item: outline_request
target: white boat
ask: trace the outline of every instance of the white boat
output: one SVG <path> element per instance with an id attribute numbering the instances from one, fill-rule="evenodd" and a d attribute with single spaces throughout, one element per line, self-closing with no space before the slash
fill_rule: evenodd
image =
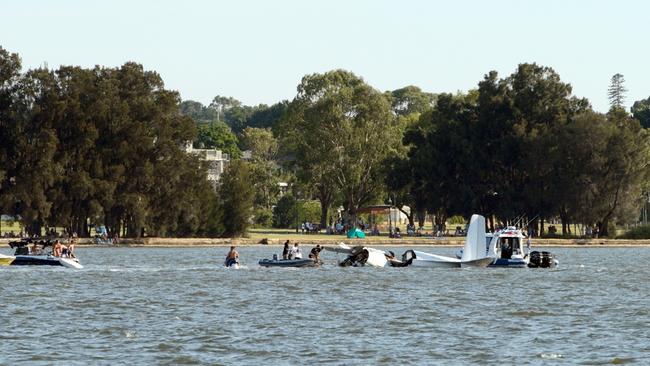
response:
<path id="1" fill-rule="evenodd" d="M 537 268 L 551 268 L 559 265 L 559 262 L 552 253 L 544 251 L 530 251 L 530 239 L 525 236 L 521 230 L 513 226 L 510 226 L 492 233 L 485 234 L 486 246 L 486 255 L 494 259 L 490 266 L 499 267 L 505 267 L 522 268 L 526 267 Z M 463 256 L 466 249 L 462 249 L 455 255 L 459 258 Z M 528 243 L 524 248 L 524 242 Z"/>
<path id="2" fill-rule="evenodd" d="M 69 268 L 82 269 L 83 267 L 79 262 L 77 258 L 73 256 L 69 256 L 65 253 L 60 256 L 53 256 L 50 247 L 54 244 L 49 241 L 35 241 L 31 239 L 22 239 L 24 240 L 9 243 L 10 247 L 15 249 L 15 253 L 12 261 L 8 264 L 13 265 L 35 265 L 58 266 L 63 266 Z M 33 252 L 29 246 L 31 244 L 38 248 L 38 252 Z M 7 256 L 3 256 L 4 260 L 7 261 Z"/>
<path id="3" fill-rule="evenodd" d="M 412 261 L 411 265 L 417 267 L 431 267 L 448 268 L 471 267 L 486 267 L 492 263 L 494 259 L 486 255 L 484 248 L 485 239 L 485 217 L 476 214 L 471 217 L 467 235 L 465 240 L 465 244 L 463 254 L 460 258 L 455 258 L 418 251 L 414 251 L 415 257 Z"/>

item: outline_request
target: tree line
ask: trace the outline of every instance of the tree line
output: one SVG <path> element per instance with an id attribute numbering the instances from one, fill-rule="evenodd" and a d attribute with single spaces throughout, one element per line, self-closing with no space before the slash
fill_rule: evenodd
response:
<path id="1" fill-rule="evenodd" d="M 85 236 L 94 224 L 105 224 L 110 232 L 126 236 L 235 236 L 244 234 L 249 225 L 292 227 L 307 214 L 325 227 L 331 220 L 333 208 L 343 207 L 349 220 L 355 222 L 360 208 L 374 204 L 389 204 L 406 211 L 410 222 L 422 225 L 427 217 L 442 225 L 451 216 L 478 212 L 500 222 L 524 217 L 541 231 L 548 219 L 560 218 L 567 234 L 570 222 L 598 225 L 601 234 L 607 234 L 611 224 L 635 221 L 647 192 L 649 152 L 648 135 L 650 99 L 635 102 L 630 114 L 621 107 L 625 91 L 622 76 L 613 78 L 609 92 L 613 107 L 607 114 L 596 113 L 586 99 L 573 96 L 571 87 L 553 69 L 533 64 L 520 64 L 514 73 L 502 78 L 495 72 L 488 72 L 473 91 L 453 94 L 432 94 L 412 86 L 382 93 L 351 72 L 339 70 L 303 76 L 294 99 L 270 105 L 247 106 L 232 97 L 216 96 L 208 106 L 195 101 L 182 101 L 178 93 L 165 89 L 160 75 L 132 62 L 117 68 L 96 67 L 91 69 L 64 66 L 55 71 L 41 68 L 22 73 L 19 56 L 0 49 L 0 212 L 18 217 L 29 232 L 39 232 L 44 227 L 61 226 Z M 205 162 L 183 149 L 189 141 L 197 148 L 220 148 L 233 159 L 215 191 L 207 181 Z M 282 197 L 278 182 L 288 182 L 289 192 Z M 251 159 L 241 160 L 243 150 L 251 150 Z M 314 211 L 313 202 L 320 202 L 320 212 Z"/>
<path id="2" fill-rule="evenodd" d="M 180 98 L 179 93 L 165 89 L 160 75 L 134 63 L 127 63 L 117 68 L 96 67 L 89 69 L 65 65 L 56 70 L 38 68 L 22 73 L 20 56 L 0 48 L 0 176 L 0 211 L 18 218 L 30 234 L 39 234 L 45 227 L 61 227 L 84 236 L 88 235 L 92 225 L 105 224 L 110 233 L 131 237 L 143 235 L 180 236 L 216 234 L 223 231 L 223 226 L 206 212 L 215 211 L 216 196 L 206 179 L 206 169 L 199 157 L 186 154 L 182 146 L 196 137 L 196 129 L 193 121 L 179 112 Z"/>

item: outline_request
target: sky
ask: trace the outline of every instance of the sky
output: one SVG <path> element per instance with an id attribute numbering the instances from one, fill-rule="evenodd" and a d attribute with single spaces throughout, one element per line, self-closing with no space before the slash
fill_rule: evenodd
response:
<path id="1" fill-rule="evenodd" d="M 354 72 L 375 88 L 382 91 L 414 85 L 433 93 L 466 91 L 475 87 L 488 71 L 495 70 L 503 77 L 511 75 L 520 63 L 531 62 L 554 68 L 564 82 L 572 84 L 574 95 L 588 98 L 597 111 L 606 112 L 609 108 L 607 89 L 614 73 L 624 74 L 628 91 L 626 106 L 650 96 L 649 1 L 549 0 L 431 1 L 333 0 L 216 1 L 182 0 L 169 1 L 125 0 L 3 0 L 0 4 L 0 46 L 21 56 L 24 70 L 45 65 L 51 68 L 68 65 L 117 67 L 128 61 L 140 62 L 145 69 L 157 71 L 163 78 L 166 88 L 178 91 L 184 100 L 196 100 L 208 105 L 215 95 L 231 96 L 248 105 L 271 104 L 295 97 L 297 86 L 304 75 L 342 68 Z"/>

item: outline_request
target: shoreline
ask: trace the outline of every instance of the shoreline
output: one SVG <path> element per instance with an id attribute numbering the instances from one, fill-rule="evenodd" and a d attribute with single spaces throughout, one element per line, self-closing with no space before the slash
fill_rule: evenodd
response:
<path id="1" fill-rule="evenodd" d="M 96 244 L 94 238 L 80 238 L 77 244 L 78 247 L 200 247 L 226 247 L 234 245 L 242 247 L 257 246 L 280 246 L 287 240 L 299 243 L 304 246 L 317 245 L 336 245 L 342 242 L 350 246 L 359 245 L 374 247 L 463 247 L 465 237 L 427 238 L 408 238 L 393 239 L 385 237 L 369 237 L 365 239 L 350 239 L 340 236 L 317 236 L 313 238 L 295 237 L 289 236 L 281 238 L 267 238 L 263 239 L 255 238 L 152 238 L 120 239 L 120 244 Z M 602 248 L 643 247 L 650 247 L 650 239 L 609 239 L 605 238 L 599 239 L 554 239 L 538 238 L 531 241 L 532 247 Z M 0 246 L 8 246 L 9 242 L 18 239 L 8 238 L 0 238 Z M 262 244 L 265 239 L 268 244 Z"/>

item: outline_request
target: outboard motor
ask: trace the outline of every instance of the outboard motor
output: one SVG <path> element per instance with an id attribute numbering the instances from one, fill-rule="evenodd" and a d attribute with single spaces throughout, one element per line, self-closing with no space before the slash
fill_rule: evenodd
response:
<path id="1" fill-rule="evenodd" d="M 552 253 L 544 251 L 541 252 L 537 251 L 532 251 L 530 254 L 530 260 L 528 266 L 530 268 L 552 268 L 557 265 L 557 261 Z"/>

